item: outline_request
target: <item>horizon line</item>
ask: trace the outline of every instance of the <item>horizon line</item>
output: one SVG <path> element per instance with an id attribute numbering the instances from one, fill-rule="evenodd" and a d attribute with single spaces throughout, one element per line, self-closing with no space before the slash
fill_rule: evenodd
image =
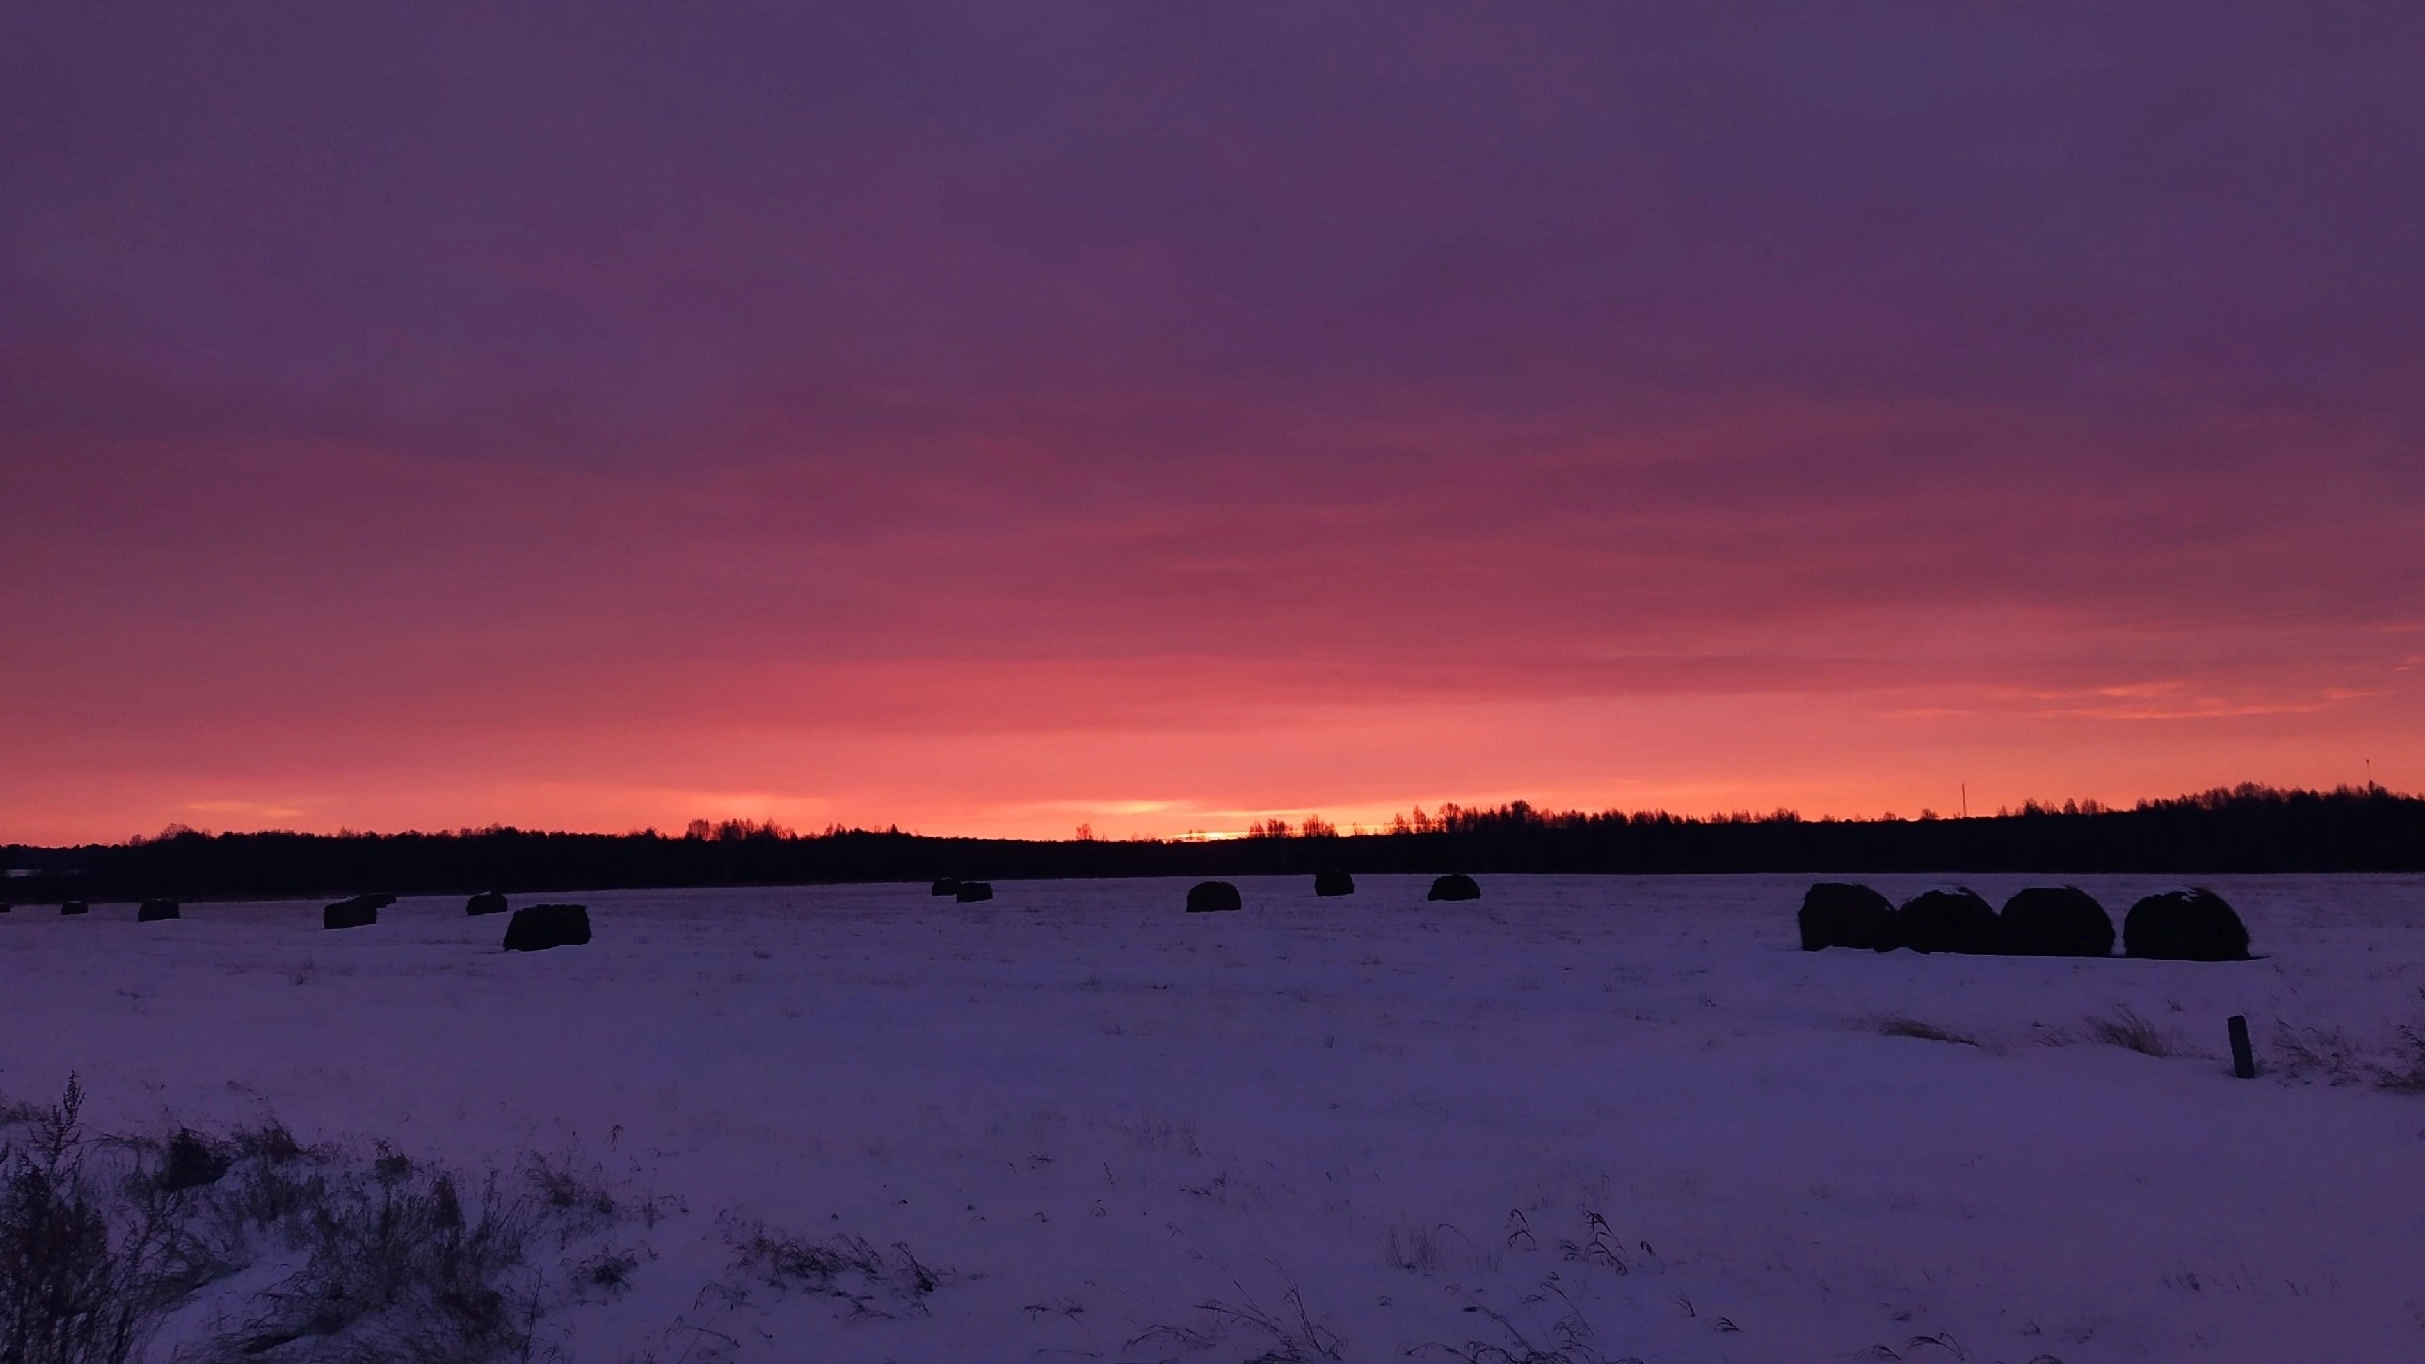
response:
<path id="1" fill-rule="evenodd" d="M 1550 822 L 1574 819 L 1659 819 L 1708 824 L 1786 822 L 1825 824 L 1891 824 L 1972 822 L 2020 817 L 2115 815 L 2221 799 L 2384 797 L 2402 801 L 2425 800 L 2425 794 L 2401 792 L 2374 781 L 2329 787 L 2285 787 L 2249 782 L 2118 804 L 2091 798 L 2054 802 L 2028 798 L 2019 806 L 1999 805 L 1994 813 L 1940 813 L 1928 807 L 1909 817 L 1889 810 L 1878 815 L 1805 815 L 1789 807 L 1687 814 L 1661 808 L 1550 809 L 1519 798 L 1488 806 L 1444 802 L 1428 813 L 1419 804 L 1385 822 L 1337 825 L 1313 815 L 1294 824 L 1275 815 L 1238 830 L 1189 829 L 1177 834 L 1139 833 L 1098 838 L 1083 824 L 1072 836 L 1060 838 L 969 833 L 927 833 L 890 823 L 881 828 L 836 822 L 804 833 L 770 818 L 691 819 L 680 833 L 668 832 L 653 825 L 617 830 L 526 827 L 510 823 L 386 831 L 339 826 L 334 832 L 275 827 L 212 830 L 174 821 L 156 834 L 134 834 L 118 841 L 51 844 L 8 841 L 0 847 L 39 849 L 140 846 L 181 837 L 454 838 L 510 833 L 540 836 L 720 841 L 753 838 L 800 840 L 856 835 L 962 841 L 1051 844 L 1100 843 L 1172 844 L 1235 841 L 1262 838 L 1379 837 L 1444 832 L 1446 822 L 1468 816 L 1525 817 Z"/>

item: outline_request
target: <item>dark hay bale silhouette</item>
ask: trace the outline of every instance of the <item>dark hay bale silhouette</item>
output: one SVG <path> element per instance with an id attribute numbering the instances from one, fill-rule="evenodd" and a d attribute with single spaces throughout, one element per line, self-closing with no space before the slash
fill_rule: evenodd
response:
<path id="1" fill-rule="evenodd" d="M 89 906 L 86 902 L 79 900 L 72 900 L 61 903 L 60 912 L 62 916 L 84 915 L 89 913 Z"/>
<path id="2" fill-rule="evenodd" d="M 2110 916 L 2094 898 L 2075 886 L 2029 888 L 2019 891 L 2007 901 L 2000 914 L 2000 950 L 2008 954 L 2099 957 L 2110 956 L 2116 937 Z"/>
<path id="3" fill-rule="evenodd" d="M 1206 881 L 1193 886 L 1186 896 L 1186 913 L 1237 911 L 1243 907 L 1240 895 L 1234 884 L 1223 881 Z"/>
<path id="4" fill-rule="evenodd" d="M 181 918 L 181 907 L 177 901 L 163 898 L 143 900 L 138 909 L 137 922 L 151 922 Z"/>
<path id="5" fill-rule="evenodd" d="M 1357 892 L 1351 875 L 1345 871 L 1332 869 L 1316 872 L 1314 884 L 1315 894 L 1319 897 L 1351 896 Z"/>
<path id="6" fill-rule="evenodd" d="M 2126 916 L 2123 929 L 2125 955 L 2132 958 L 2207 961 L 2246 960 L 2249 956 L 2249 933 L 2232 907 L 2211 889 L 2201 887 L 2151 895 L 2135 903 Z"/>
<path id="7" fill-rule="evenodd" d="M 507 899 L 502 893 L 493 890 L 476 894 L 467 899 L 465 911 L 467 915 L 476 916 L 506 912 L 510 908 Z"/>
<path id="8" fill-rule="evenodd" d="M 1884 895 L 1863 884 L 1823 882 L 1811 885 L 1796 918 L 1803 950 L 1816 951 L 1831 947 L 1876 949 L 1893 927 L 1895 908 Z"/>
<path id="9" fill-rule="evenodd" d="M 214 1184 L 227 1173 L 233 1161 L 191 1130 L 181 1129 L 167 1144 L 162 1168 L 157 1178 L 158 1189 L 166 1194 Z"/>
<path id="10" fill-rule="evenodd" d="M 991 883 L 980 881 L 959 881 L 953 893 L 957 902 L 965 903 L 989 901 L 995 896 Z"/>
<path id="11" fill-rule="evenodd" d="M 962 884 L 959 879 L 951 877 L 941 877 L 934 880 L 930 888 L 930 896 L 956 896 Z"/>
<path id="12" fill-rule="evenodd" d="M 361 895 L 324 906 L 324 929 L 342 929 L 376 925 L 382 900 L 392 901 L 393 897 Z"/>
<path id="13" fill-rule="evenodd" d="M 1475 900 L 1481 898 L 1481 891 L 1477 883 L 1469 876 L 1462 874 L 1448 874 L 1436 878 L 1427 894 L 1426 901 L 1462 901 Z"/>
<path id="14" fill-rule="evenodd" d="M 1929 890 L 1903 904 L 1893 918 L 1895 942 L 1879 948 L 1886 951 L 1896 944 L 1924 953 L 1941 952 L 1993 955 L 1998 949 L 2000 930 L 1995 909 L 1969 888 Z"/>
<path id="15" fill-rule="evenodd" d="M 530 906 L 512 912 L 503 945 L 506 951 L 538 951 L 566 945 L 585 945 L 591 941 L 591 929 L 586 907 L 581 905 L 548 903 Z"/>

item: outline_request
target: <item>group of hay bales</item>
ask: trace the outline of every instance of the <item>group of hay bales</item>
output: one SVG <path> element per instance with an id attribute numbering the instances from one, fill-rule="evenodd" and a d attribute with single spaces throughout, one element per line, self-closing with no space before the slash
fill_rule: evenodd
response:
<path id="1" fill-rule="evenodd" d="M 990 901 L 995 893 L 989 882 L 951 877 L 942 877 L 934 880 L 930 888 L 930 895 L 938 897 L 950 896 L 958 903 L 970 903 Z"/>
<path id="2" fill-rule="evenodd" d="M 565 903 L 544 903 L 511 910 L 502 946 L 505 951 L 539 951 L 561 946 L 587 945 L 593 934 L 585 905 Z M 466 916 L 479 916 L 509 912 L 506 897 L 497 891 L 485 891 L 467 898 L 465 909 Z"/>
<path id="3" fill-rule="evenodd" d="M 1191 887 L 1186 898 L 1186 913 L 1237 911 L 1242 908 L 1242 900 L 1234 884 L 1224 881 L 1205 881 Z M 1480 899 L 1480 888 L 1470 876 L 1450 874 L 1435 879 L 1426 898 L 1430 901 L 1459 901 Z M 1354 895 L 1357 889 L 1351 875 L 1341 870 L 1323 870 L 1314 876 L 1314 894 L 1326 898 Z"/>
<path id="4" fill-rule="evenodd" d="M 2109 914 L 2096 899 L 2075 886 L 2034 887 L 2018 891 L 2000 912 L 1967 887 L 1929 890 L 1897 906 L 1868 885 L 1824 881 L 1809 888 L 1797 917 L 1802 947 L 1809 952 L 1839 946 L 1887 952 L 1906 947 L 1922 953 L 2096 957 L 2111 956 L 2117 937 Z M 2139 899 L 2126 914 L 2121 935 L 2125 956 L 2133 958 L 2208 961 L 2246 960 L 2250 936 L 2235 910 L 2214 891 L 2202 887 L 2164 892 Z"/>
<path id="5" fill-rule="evenodd" d="M 323 924 L 325 930 L 343 929 L 370 926 L 377 924 L 379 910 L 395 903 L 395 895 L 383 894 L 359 894 L 325 906 Z"/>
<path id="6" fill-rule="evenodd" d="M 543 950 L 558 946 L 587 944 L 592 938 L 586 906 L 549 902 L 511 911 L 502 947 L 509 952 Z M 365 893 L 324 905 L 323 930 L 350 929 L 377 925 L 378 911 L 396 903 L 395 895 Z M 155 898 L 142 901 L 138 907 L 137 922 L 153 922 L 182 918 L 181 905 L 173 899 Z M 506 913 L 510 909 L 505 896 L 498 892 L 488 891 L 470 896 L 464 910 L 470 916 Z M 64 916 L 89 915 L 90 905 L 81 899 L 62 902 L 59 912 Z"/>

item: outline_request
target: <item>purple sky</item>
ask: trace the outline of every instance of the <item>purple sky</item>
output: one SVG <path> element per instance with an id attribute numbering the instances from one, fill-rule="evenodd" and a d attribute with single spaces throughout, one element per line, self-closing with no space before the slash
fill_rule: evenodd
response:
<path id="1" fill-rule="evenodd" d="M 0 15 L 0 840 L 117 837 L 162 826 L 425 827 L 494 821 L 616 828 L 727 813 L 984 832 L 1175 832 L 1319 810 L 1342 822 L 1442 799 L 1872 813 L 2078 795 L 2120 800 L 2242 779 L 2425 787 L 2425 10 L 2409 5 L 1427 7 L 1407 6 L 96 6 L 32 3 Z"/>

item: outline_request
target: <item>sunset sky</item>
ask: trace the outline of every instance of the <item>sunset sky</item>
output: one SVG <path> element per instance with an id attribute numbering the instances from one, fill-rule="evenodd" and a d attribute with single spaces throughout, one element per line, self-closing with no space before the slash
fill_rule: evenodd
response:
<path id="1" fill-rule="evenodd" d="M 31 4 L 0 7 L 0 842 L 118 839 L 163 828 L 672 827 L 696 815 L 1046 836 L 1225 830 L 1315 810 L 1343 824 L 1441 801 L 1878 815 L 2088 796 L 2117 802 L 2235 782 L 2425 784 L 2425 6 L 2150 3 L 2115 6 L 742 5 Z"/>

